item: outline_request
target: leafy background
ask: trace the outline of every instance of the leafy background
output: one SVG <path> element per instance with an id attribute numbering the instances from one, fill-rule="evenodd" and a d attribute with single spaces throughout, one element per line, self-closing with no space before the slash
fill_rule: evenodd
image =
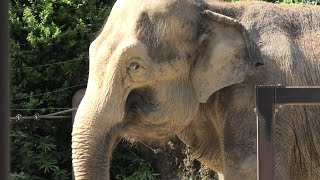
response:
<path id="1" fill-rule="evenodd" d="M 78 90 L 86 86 L 88 71 L 88 52 L 89 44 L 93 40 L 109 14 L 114 1 L 100 0 L 11 0 L 9 13 L 11 33 L 10 41 L 11 67 L 11 116 L 22 115 L 46 114 L 62 110 L 56 108 L 70 108 L 72 95 Z M 11 179 L 18 180 L 41 179 L 71 179 L 71 119 L 53 119 L 49 120 L 35 120 L 11 121 Z M 123 141 L 117 148 L 114 155 L 114 159 L 111 171 L 113 179 L 124 179 L 128 180 L 143 179 L 156 179 L 160 177 L 159 168 L 156 173 L 152 167 L 157 167 L 152 162 L 156 157 L 148 158 L 144 155 L 146 151 L 141 152 L 141 145 L 129 145 Z M 216 178 L 213 172 L 208 171 L 198 162 L 191 158 L 189 149 L 177 142 L 173 144 L 170 142 L 162 147 L 163 152 L 160 156 L 167 162 L 162 167 L 172 167 L 167 170 L 181 173 L 170 177 L 177 176 L 181 179 L 212 179 Z M 320 0 L 303 1 L 299 0 L 270 0 L 275 3 L 287 3 L 320 4 Z"/>
<path id="2" fill-rule="evenodd" d="M 11 0 L 9 13 L 11 33 L 10 43 L 11 65 L 11 90 L 12 94 L 11 111 L 12 116 L 19 114 L 24 116 L 28 115 L 53 113 L 60 110 L 51 108 L 70 108 L 72 95 L 78 90 L 86 86 L 88 70 L 88 47 L 98 30 L 104 22 L 111 9 L 112 2 L 89 0 Z M 71 179 L 71 150 L 70 145 L 71 119 L 54 119 L 50 120 L 39 120 L 11 121 L 11 165 L 12 179 Z"/>

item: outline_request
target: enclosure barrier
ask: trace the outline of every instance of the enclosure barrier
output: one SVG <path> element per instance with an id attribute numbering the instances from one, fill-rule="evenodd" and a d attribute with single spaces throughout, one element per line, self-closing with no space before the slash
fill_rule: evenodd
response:
<path id="1" fill-rule="evenodd" d="M 23 116 L 20 114 L 19 114 L 14 117 L 10 117 L 10 121 L 16 121 L 18 122 L 24 120 L 32 120 L 49 119 L 69 119 L 73 117 L 71 116 L 59 116 L 57 115 L 64 114 L 69 112 L 73 112 L 77 110 L 77 108 L 71 108 L 66 110 L 65 110 L 53 113 L 52 113 L 45 115 L 41 115 L 37 113 L 32 116 Z"/>
<path id="2" fill-rule="evenodd" d="M 9 123 L 8 119 L 9 115 L 9 45 L 8 47 L 9 41 L 9 27 L 8 8 L 9 0 L 0 0 L 0 20 L 1 24 L 0 31 L 0 180 L 8 180 L 9 178 Z"/>
<path id="3" fill-rule="evenodd" d="M 274 157 L 273 146 L 274 142 L 273 137 L 273 126 L 275 119 L 275 115 L 277 111 L 277 105 L 320 105 L 320 86 L 305 86 L 297 87 L 283 86 L 280 85 L 276 86 L 256 86 L 256 109 L 255 109 L 257 120 L 257 164 L 258 168 L 257 177 L 258 180 L 274 180 Z"/>

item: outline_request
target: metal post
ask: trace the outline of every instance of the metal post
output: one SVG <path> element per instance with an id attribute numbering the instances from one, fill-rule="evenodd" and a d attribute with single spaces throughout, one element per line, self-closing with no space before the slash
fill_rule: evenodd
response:
<path id="1" fill-rule="evenodd" d="M 271 86 L 256 86 L 256 104 L 257 126 L 257 164 L 258 168 L 257 177 L 258 180 L 274 180 L 274 171 L 273 140 L 273 132 L 272 132 L 274 120 L 275 88 Z"/>
<path id="2" fill-rule="evenodd" d="M 273 126 L 275 118 L 275 105 L 320 105 L 320 86 L 302 86 L 298 87 L 288 86 L 256 86 L 256 104 L 257 126 L 257 161 L 258 171 L 257 175 L 258 180 L 274 180 L 274 160 L 273 143 L 274 145 L 273 136 Z"/>
<path id="3" fill-rule="evenodd" d="M 8 5 L 8 0 L 0 0 L 0 20 L 1 24 L 0 31 L 0 180 L 8 180 L 9 178 L 9 120 L 9 51 L 8 44 L 9 40 Z"/>

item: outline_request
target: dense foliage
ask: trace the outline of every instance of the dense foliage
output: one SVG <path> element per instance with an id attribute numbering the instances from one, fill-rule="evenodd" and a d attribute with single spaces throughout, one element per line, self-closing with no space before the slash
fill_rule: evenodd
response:
<path id="1" fill-rule="evenodd" d="M 78 88 L 64 90 L 57 93 L 47 93 L 54 90 L 87 84 L 86 83 L 87 77 L 88 49 L 90 42 L 94 35 L 93 32 L 96 32 L 96 28 L 99 28 L 110 9 L 107 3 L 95 2 L 91 0 L 63 0 L 59 1 L 53 0 L 13 0 L 11 3 L 10 13 L 11 33 L 11 54 L 12 76 L 12 108 L 32 108 L 55 107 L 65 107 L 70 106 L 70 97 Z M 91 22 L 96 23 L 91 29 Z M 37 94 L 44 94 L 45 95 L 37 96 Z"/>

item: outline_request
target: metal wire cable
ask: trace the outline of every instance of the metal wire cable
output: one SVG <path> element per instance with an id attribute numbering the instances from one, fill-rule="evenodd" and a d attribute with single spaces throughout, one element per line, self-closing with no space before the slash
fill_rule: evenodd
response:
<path id="1" fill-rule="evenodd" d="M 64 61 L 62 62 L 51 63 L 40 65 L 28 67 L 24 67 L 11 69 L 11 71 L 15 71 L 24 69 L 28 69 L 39 68 L 47 66 L 56 65 L 64 64 L 73 62 L 78 61 L 84 60 L 89 58 L 90 57 L 86 57 L 78 59 Z"/>
<path id="2" fill-rule="evenodd" d="M 24 120 L 33 120 L 48 119 L 65 119 L 72 118 L 72 116 L 38 116 L 38 118 L 34 116 L 21 116 L 20 118 L 18 117 L 10 117 L 11 122 L 12 121 L 16 121 L 18 122 Z"/>
<path id="3" fill-rule="evenodd" d="M 61 114 L 63 114 L 69 112 L 76 111 L 77 109 L 78 108 L 74 108 L 70 109 L 58 112 L 54 113 L 52 113 L 42 116 L 44 117 L 55 116 Z"/>
<path id="4" fill-rule="evenodd" d="M 67 4 L 62 8 L 65 8 L 71 10 L 78 10 L 82 7 L 80 6 L 86 6 L 86 4 L 82 4 L 82 5 L 75 7 L 77 6 L 71 6 Z M 34 5 L 34 4 L 31 6 L 27 6 L 25 7 L 39 8 L 43 8 L 43 5 L 37 5 L 39 4 Z M 16 13 L 17 12 L 23 13 L 25 9 L 21 8 L 23 9 L 15 9 Z M 53 2 L 52 4 L 53 6 L 56 5 L 62 5 L 57 3 L 58 2 Z M 95 10 L 99 10 L 102 8 L 94 7 L 96 8 L 92 8 Z M 56 7 L 52 7 L 54 8 Z M 60 6 L 59 8 L 61 8 Z"/>
<path id="5" fill-rule="evenodd" d="M 26 120 L 32 120 L 49 119 L 61 119 L 70 118 L 73 116 L 58 116 L 56 115 L 64 114 L 70 112 L 75 111 L 78 109 L 76 108 L 72 108 L 70 109 L 57 112 L 44 115 L 39 115 L 37 112 L 35 115 L 31 116 L 23 116 L 20 114 L 18 114 L 14 117 L 10 117 L 10 120 L 14 121 L 15 120 L 19 122 L 19 121 Z"/>
<path id="6" fill-rule="evenodd" d="M 10 109 L 10 111 L 37 111 L 52 110 L 66 110 L 71 108 L 41 108 L 27 109 L 23 109 L 19 108 L 21 109 Z"/>
<path id="7" fill-rule="evenodd" d="M 54 91 L 48 92 L 41 94 L 31 95 L 33 96 L 32 97 L 36 97 L 45 95 L 54 93 L 59 92 L 70 89 L 77 87 L 85 86 L 88 84 L 83 84 L 79 85 L 73 86 L 66 88 L 62 88 Z M 26 97 L 16 98 L 11 99 L 13 100 L 19 100 L 23 99 L 30 98 L 31 96 L 24 96 Z"/>

